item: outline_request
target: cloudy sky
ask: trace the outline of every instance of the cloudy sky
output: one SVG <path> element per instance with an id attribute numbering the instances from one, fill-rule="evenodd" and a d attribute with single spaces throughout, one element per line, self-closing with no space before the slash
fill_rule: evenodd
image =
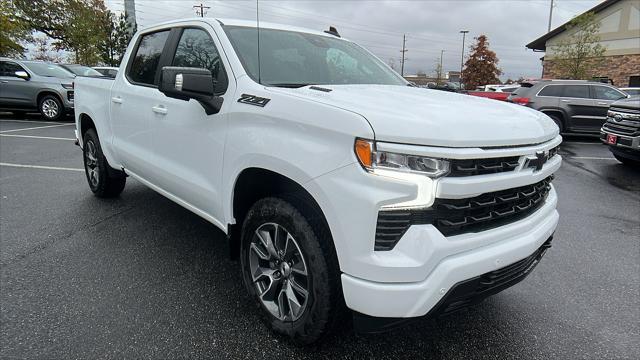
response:
<path id="1" fill-rule="evenodd" d="M 539 58 L 543 55 L 524 48 L 526 44 L 547 32 L 550 0 L 415 0 L 411 1 L 317 0 L 313 1 L 303 0 L 290 1 L 260 0 L 260 20 L 324 30 L 333 24 L 342 36 L 363 45 L 387 63 L 392 61 L 399 65 L 400 61 L 403 34 L 407 34 L 407 59 L 405 65 L 405 74 L 413 74 L 420 70 L 430 74 L 444 49 L 444 71 L 459 70 L 462 45 L 460 30 L 468 30 L 466 48 L 473 41 L 473 37 L 483 34 L 488 36 L 491 48 L 496 52 L 500 60 L 499 65 L 504 73 L 503 78 L 540 77 L 542 69 Z M 203 4 L 210 7 L 205 16 L 225 18 L 255 19 L 256 0 L 232 0 L 224 1 L 202 0 L 136 0 L 136 16 L 139 28 L 158 22 L 195 16 L 193 5 Z M 556 27 L 594 6 L 602 0 L 555 0 L 552 28 Z M 118 12 L 123 10 L 125 0 L 105 0 L 111 10 Z"/>

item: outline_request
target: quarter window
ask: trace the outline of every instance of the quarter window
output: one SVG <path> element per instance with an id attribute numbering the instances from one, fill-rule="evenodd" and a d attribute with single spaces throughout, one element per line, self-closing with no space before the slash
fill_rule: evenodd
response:
<path id="1" fill-rule="evenodd" d="M 128 75 L 131 81 L 138 83 L 151 85 L 155 85 L 155 77 L 160 59 L 164 46 L 169 34 L 169 30 L 165 30 L 159 32 L 143 35 L 136 50 Z"/>
<path id="2" fill-rule="evenodd" d="M 564 88 L 563 97 L 576 98 L 590 98 L 589 91 L 589 87 L 585 85 L 563 85 Z"/>
<path id="3" fill-rule="evenodd" d="M 214 93 L 221 94 L 225 92 L 227 88 L 228 82 L 225 70 L 219 53 L 214 42 L 207 32 L 201 29 L 188 28 L 183 31 L 172 63 L 173 66 L 198 68 L 210 70 L 214 80 Z"/>
<path id="4" fill-rule="evenodd" d="M 594 86 L 595 96 L 596 99 L 607 100 L 617 100 L 621 99 L 625 97 L 622 93 L 612 88 L 607 87 L 603 86 Z"/>

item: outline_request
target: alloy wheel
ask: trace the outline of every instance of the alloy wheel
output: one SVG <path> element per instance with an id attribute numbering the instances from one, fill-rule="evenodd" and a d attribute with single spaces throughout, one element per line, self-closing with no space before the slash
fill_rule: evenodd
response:
<path id="1" fill-rule="evenodd" d="M 98 185 L 99 177 L 99 169 L 97 159 L 97 150 L 96 146 L 92 140 L 89 140 L 85 145 L 85 165 L 89 181 L 92 187 L 96 187 Z"/>
<path id="2" fill-rule="evenodd" d="M 49 118 L 54 118 L 58 115 L 59 111 L 59 107 L 55 100 L 51 99 L 46 99 L 42 104 L 42 112 Z"/>
<path id="3" fill-rule="evenodd" d="M 282 321 L 294 321 L 300 318 L 304 312 L 308 302 L 309 294 L 309 276 L 306 264 L 300 246 L 291 234 L 281 225 L 274 223 L 265 223 L 256 230 L 251 241 L 249 251 L 249 262 L 252 280 L 258 296 L 264 307 L 275 317 Z"/>

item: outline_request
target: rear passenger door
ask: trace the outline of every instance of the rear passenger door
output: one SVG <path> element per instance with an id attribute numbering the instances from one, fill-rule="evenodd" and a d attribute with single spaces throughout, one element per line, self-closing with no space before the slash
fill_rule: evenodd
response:
<path id="1" fill-rule="evenodd" d="M 14 74 L 18 71 L 23 71 L 28 73 L 23 67 L 16 63 L 11 61 L 0 61 L 0 107 L 15 108 L 23 108 L 36 107 L 31 95 L 32 91 L 32 87 L 28 80 L 19 77 Z"/>
<path id="2" fill-rule="evenodd" d="M 599 131 L 599 126 L 596 125 L 599 120 L 595 108 L 595 103 L 590 94 L 589 84 L 576 84 L 574 85 L 562 85 L 563 91 L 559 104 L 567 115 L 570 123 L 569 126 L 573 131 L 592 131 L 595 125 Z"/>
<path id="3" fill-rule="evenodd" d="M 163 95 L 154 99 L 153 106 L 163 110 L 152 115 L 154 152 L 157 159 L 154 180 L 158 186 L 217 220 L 223 219 L 220 191 L 227 123 L 226 110 L 233 102 L 232 96 L 235 90 L 235 81 L 228 81 L 231 77 L 229 65 L 221 54 L 221 46 L 212 28 L 205 24 L 177 29 L 172 37 L 173 48 L 167 50 L 171 56 L 168 65 L 180 67 L 203 68 L 211 71 L 214 79 L 214 92 L 225 99 L 218 114 L 207 115 L 201 105 L 195 100 L 184 101 L 167 97 Z"/>
<path id="4" fill-rule="evenodd" d="M 156 113 L 154 108 L 157 104 L 158 98 L 165 97 L 158 89 L 159 68 L 162 55 L 171 31 L 167 29 L 151 32 L 140 35 L 129 57 L 129 61 L 121 76 L 117 76 L 113 85 L 109 100 L 110 113 L 113 136 L 113 146 L 116 150 L 117 158 L 126 169 L 148 180 L 153 176 L 154 165 L 156 161 L 151 137 Z"/>

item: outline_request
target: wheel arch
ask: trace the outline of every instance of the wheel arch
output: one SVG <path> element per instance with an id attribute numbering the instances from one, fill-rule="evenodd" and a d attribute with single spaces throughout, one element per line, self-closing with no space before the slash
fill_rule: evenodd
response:
<path id="1" fill-rule="evenodd" d="M 556 109 L 541 109 L 540 111 L 546 115 L 550 116 L 553 115 L 559 118 L 559 119 L 563 126 L 563 130 L 566 131 L 568 127 L 567 120 L 567 118 L 565 114 L 562 110 Z"/>
<path id="2" fill-rule="evenodd" d="M 235 180 L 231 197 L 231 209 L 232 215 L 236 223 L 229 225 L 230 254 L 233 259 L 238 258 L 240 247 L 240 237 L 243 222 L 251 206 L 260 199 L 271 196 L 280 197 L 291 202 L 297 208 L 308 216 L 312 226 L 321 227 L 319 231 L 325 231 L 331 240 L 331 247 L 335 252 L 335 247 L 328 222 L 322 208 L 310 192 L 299 182 L 275 171 L 260 167 L 249 167 L 242 170 L 238 175 Z"/>
<path id="3" fill-rule="evenodd" d="M 40 109 L 40 103 L 43 97 L 50 95 L 56 97 L 60 102 L 62 107 L 64 108 L 64 102 L 61 96 L 56 92 L 52 90 L 44 89 L 39 92 L 36 97 L 36 105 L 39 111 Z"/>

